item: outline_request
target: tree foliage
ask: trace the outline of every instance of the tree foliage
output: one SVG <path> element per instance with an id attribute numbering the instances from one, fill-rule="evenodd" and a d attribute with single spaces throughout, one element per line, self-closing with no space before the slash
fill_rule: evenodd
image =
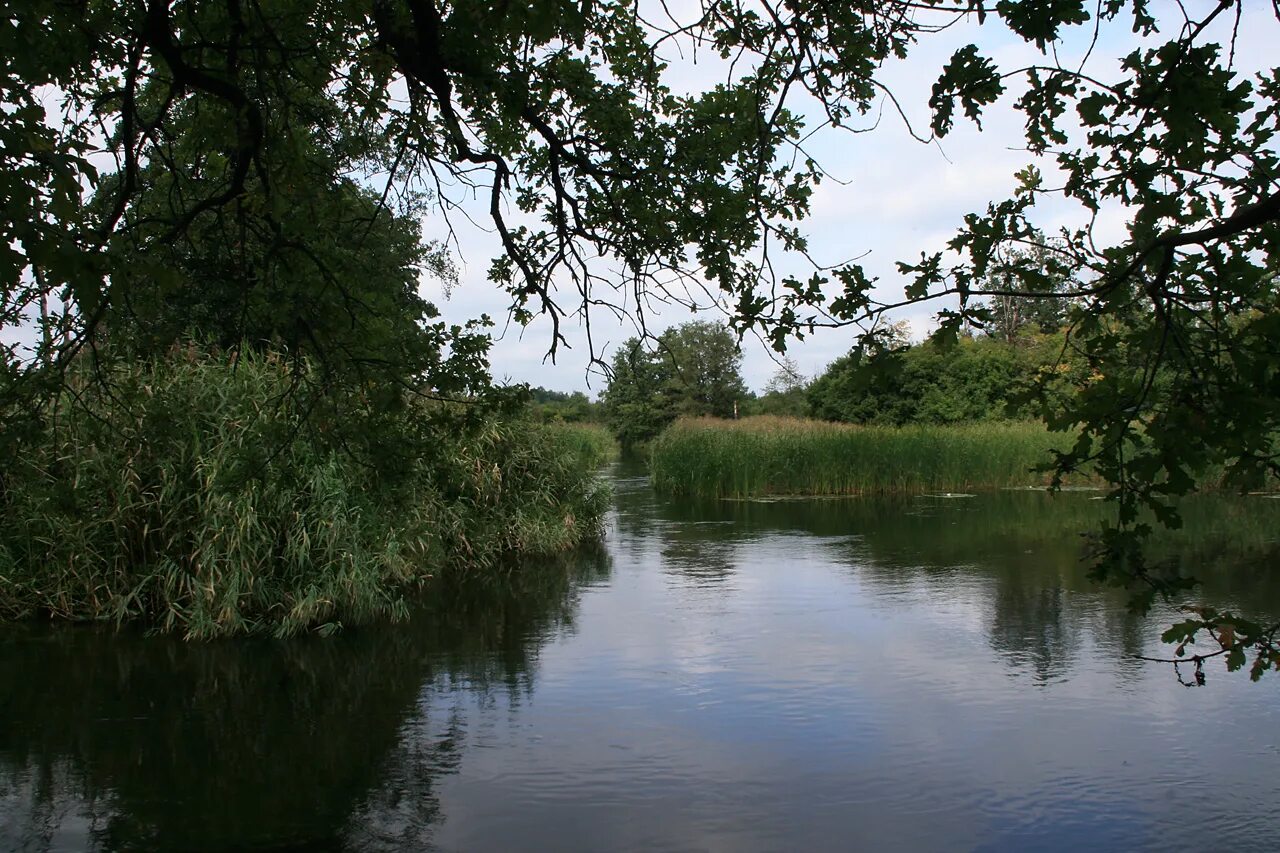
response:
<path id="1" fill-rule="evenodd" d="M 1074 286 L 1046 243 L 1029 249 L 1013 249 L 1006 261 L 993 263 L 978 290 L 985 298 L 985 307 L 989 317 L 984 326 L 985 334 L 1014 344 L 1025 335 L 1047 334 L 1060 331 L 1067 323 L 1071 302 L 1062 295 Z M 1034 283 L 1035 291 L 1029 290 L 1030 283 L 1016 271 L 1036 267 L 1044 273 L 1043 278 Z M 1007 274 L 1003 269 L 1006 265 L 1012 269 Z"/>
<path id="2" fill-rule="evenodd" d="M 424 274 L 456 284 L 452 261 L 439 243 L 424 244 L 420 219 L 429 194 L 402 192 L 394 204 L 350 176 L 388 156 L 385 139 L 366 138 L 345 120 L 334 97 L 288 79 L 275 79 L 264 68 L 251 84 L 260 113 L 263 154 L 241 181 L 240 192 L 226 204 L 208 204 L 207 189 L 233 180 L 237 162 L 225 154 L 236 141 L 236 124 L 204 98 L 173 105 L 168 122 L 154 134 L 137 166 L 102 175 L 87 205 L 89 219 L 100 226 L 116 214 L 117 202 L 131 185 L 111 260 L 110 301 L 101 322 L 112 347 L 145 359 L 190 338 L 233 351 L 243 344 L 313 359 L 327 382 L 375 383 L 386 389 L 388 399 L 415 383 L 446 394 L 469 390 L 484 373 L 482 357 L 487 345 L 478 328 L 453 329 L 437 321 L 438 310 L 417 293 Z M 172 96 L 173 80 L 157 75 L 140 84 L 136 98 L 152 105 Z M 329 73 L 318 55 L 298 70 L 306 80 Z M 197 19 L 217 31 L 234 23 L 213 11 Z M 463 363 L 460 370 L 448 369 L 446 351 Z M 86 315 L 93 306 L 77 303 L 78 315 Z"/>
<path id="3" fill-rule="evenodd" d="M 890 425 L 955 423 L 998 420 L 1024 420 L 1059 413 L 1079 387 L 1095 381 L 1084 364 L 1074 357 L 1063 334 L 1042 334 L 1023 329 L 1014 342 L 992 335 L 963 337 L 951 345 L 930 339 L 915 345 L 904 344 L 870 353 L 854 352 L 835 360 L 808 388 L 808 403 L 815 417 L 836 421 Z"/>
<path id="4" fill-rule="evenodd" d="M 778 368 L 766 384 L 761 394 L 748 402 L 745 410 L 745 414 L 756 414 L 799 417 L 810 415 L 810 408 L 807 398 L 807 393 L 810 383 L 802 374 L 798 365 L 794 359 L 784 355 L 780 360 Z"/>
<path id="5" fill-rule="evenodd" d="M 625 445 L 635 445 L 653 438 L 669 423 L 681 416 L 735 417 L 738 405 L 749 395 L 740 373 L 741 357 L 736 338 L 725 325 L 709 321 L 693 321 L 668 329 L 658 336 L 652 349 L 645 349 L 638 338 L 630 339 L 615 353 L 609 383 L 602 397 L 606 418 L 618 439 Z"/>
<path id="6" fill-rule="evenodd" d="M 647 300 L 703 289 L 730 312 L 735 332 L 760 331 L 778 347 L 814 327 L 871 321 L 893 306 L 856 263 L 786 277 L 774 256 L 806 253 L 802 221 L 823 171 L 805 150 L 799 100 L 836 128 L 867 130 L 866 113 L 899 102 L 880 77 L 883 66 L 960 19 L 1003 30 L 1041 53 L 1041 61 L 1004 68 L 978 44 L 962 45 L 940 69 L 928 103 L 933 137 L 944 137 L 961 121 L 979 122 L 1002 100 L 1022 115 L 1029 157 L 1058 174 L 1028 165 L 1016 194 L 966 218 L 953 240 L 901 265 L 908 303 L 943 298 L 941 338 L 992 317 L 982 294 L 995 268 L 1018 296 L 1069 300 L 1064 329 L 1079 356 L 1098 376 L 1052 424 L 1080 435 L 1057 463 L 1064 472 L 1089 463 L 1114 483 L 1119 523 L 1102 548 L 1101 574 L 1164 591 L 1140 558 L 1142 506 L 1176 524 L 1169 500 L 1191 489 L 1208 465 L 1224 465 L 1242 486 L 1280 472 L 1275 440 L 1280 423 L 1278 248 L 1280 241 L 1280 68 L 1247 75 L 1236 69 L 1235 40 L 1242 23 L 1276 32 L 1280 11 L 1238 0 L 1164 6 L 1144 0 L 894 0 L 835 4 L 810 0 L 703 0 L 678 20 L 618 1 L 535 0 L 517 5 L 459 0 L 135 0 L 31 0 L 6 4 L 0 22 L 0 327 L 47 326 L 35 359 L 6 350 L 4 387 L 30 393 L 49 366 L 64 369 L 124 302 L 141 298 L 125 269 L 140 270 L 137 246 L 163 247 L 205 228 L 205 217 L 250 205 L 268 235 L 289 234 L 290 181 L 313 168 L 312 185 L 334 189 L 353 164 L 392 188 L 430 185 L 444 214 L 467 194 L 481 195 L 503 249 L 489 276 L 510 294 L 517 319 L 550 316 L 555 350 L 564 316 L 648 305 Z M 723 59 L 723 81 L 691 94 L 671 87 L 665 58 L 686 47 Z M 1132 30 L 1141 40 L 1116 66 L 1091 49 L 1082 62 L 1059 61 L 1058 46 L 1070 36 L 1095 45 Z M 1080 220 L 1041 242 L 1036 219 L 1063 221 L 1061 205 L 1040 216 L 1045 198 L 1078 208 Z M 84 199 L 106 154 L 118 175 L 95 215 Z M 1268 667 L 1280 656 L 1263 634 L 1235 631 L 1231 648 L 1247 637 Z M 147 188 L 167 181 L 184 202 L 147 207 Z M 178 161 L 164 158 L 191 121 L 203 129 Z M 1045 251 L 1066 276 L 1047 272 L 1043 260 L 1008 253 L 1018 247 Z M 1127 223 L 1118 238 L 1094 226 L 1114 212 Z"/>
<path id="7" fill-rule="evenodd" d="M 606 422 L 623 448 L 632 448 L 647 441 L 658 434 L 675 416 L 663 391 L 663 381 L 660 369 L 661 364 L 642 348 L 637 337 L 625 342 L 614 354 L 611 365 L 610 380 L 601 399 Z"/>
<path id="8" fill-rule="evenodd" d="M 583 423 L 600 421 L 602 417 L 599 404 L 589 399 L 582 391 L 560 392 L 537 386 L 529 389 L 531 410 L 537 419 L 545 422 Z"/>

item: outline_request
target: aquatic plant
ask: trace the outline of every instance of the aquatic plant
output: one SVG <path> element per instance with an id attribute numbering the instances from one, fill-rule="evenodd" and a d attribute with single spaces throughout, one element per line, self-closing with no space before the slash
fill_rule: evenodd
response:
<path id="1" fill-rule="evenodd" d="M 929 425 L 894 427 L 861 426 L 800 419 L 763 416 L 739 420 L 689 419 L 676 422 L 654 441 L 651 450 L 651 468 L 654 487 L 669 494 L 740 497 L 773 494 L 841 495 L 908 491 L 962 491 L 967 489 L 1048 484 L 1050 475 L 1032 470 L 1050 459 L 1049 450 L 1056 442 L 1071 443 L 1033 422 L 1003 422 L 960 425 Z"/>
<path id="2" fill-rule="evenodd" d="M 5 474 L 0 499 L 0 616 L 143 622 L 155 629 L 197 638 L 260 632 L 280 636 L 405 614 L 407 592 L 436 576 L 497 570 L 506 555 L 560 553 L 595 535 L 607 499 L 594 471 L 600 455 L 580 434 L 458 405 L 409 398 L 397 409 L 369 412 L 335 402 L 334 391 L 299 382 L 299 363 L 246 353 L 238 358 L 193 350 L 182 356 L 106 368 L 110 376 L 73 376 L 55 405 L 15 446 L 6 445 Z"/>
<path id="3" fill-rule="evenodd" d="M 618 457 L 620 453 L 620 446 L 607 427 L 599 423 L 581 422 L 580 423 L 549 421 L 547 429 L 565 449 L 577 455 L 582 465 L 588 467 L 597 467 Z"/>

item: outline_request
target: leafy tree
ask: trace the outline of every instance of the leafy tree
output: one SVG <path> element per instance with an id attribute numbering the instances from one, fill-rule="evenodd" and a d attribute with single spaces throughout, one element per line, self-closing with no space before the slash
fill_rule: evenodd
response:
<path id="1" fill-rule="evenodd" d="M 766 384 L 761 395 L 750 404 L 749 413 L 801 417 L 809 414 L 807 395 L 809 383 L 801 373 L 798 364 L 788 356 L 783 356 L 778 369 Z"/>
<path id="2" fill-rule="evenodd" d="M 671 398 L 665 393 L 666 387 L 662 362 L 643 349 L 638 338 L 631 338 L 615 352 L 611 363 L 610 378 L 602 399 L 606 421 L 623 448 L 634 447 L 651 439 L 676 417 Z"/>
<path id="3" fill-rule="evenodd" d="M 1065 329 L 1096 377 L 1052 423 L 1081 437 L 1056 463 L 1064 472 L 1089 463 L 1114 484 L 1119 523 L 1101 544 L 1099 573 L 1156 592 L 1175 590 L 1142 560 L 1143 506 L 1176 524 L 1169 502 L 1219 464 L 1245 486 L 1280 472 L 1280 394 L 1279 191 L 1280 68 L 1247 77 L 1236 69 L 1235 35 L 1242 23 L 1275 34 L 1280 12 L 1239 0 L 1179 6 L 1176 14 L 1146 0 L 1005 0 L 892 0 L 858 3 L 703 0 L 684 20 L 650 21 L 631 3 L 537 0 L 517 5 L 438 0 L 298 0 L 288 3 L 174 0 L 31 0 L 7 5 L 0 31 L 0 210 L 0 326 L 51 325 L 32 360 L 4 351 L 5 386 L 11 395 L 49 394 L 37 380 L 75 359 L 129 289 L 117 283 L 148 169 L 173 127 L 198 114 L 201 171 L 181 214 L 165 215 L 160 240 L 183 239 L 203 214 L 244 203 L 256 178 L 268 229 L 286 217 L 287 197 L 279 180 L 313 162 L 310 145 L 276 144 L 283 128 L 315 130 L 321 148 L 337 140 L 389 140 L 377 170 L 399 188 L 424 180 L 484 196 L 504 251 L 489 276 L 509 293 L 518 319 L 548 314 L 557 346 L 561 318 L 576 310 L 622 310 L 685 287 L 709 287 L 732 312 L 734 331 L 760 330 L 778 347 L 814 326 L 860 323 L 887 311 L 871 277 L 856 264 L 777 278 L 775 255 L 806 252 L 801 225 L 822 172 L 802 146 L 811 129 L 788 104 L 801 97 L 833 127 L 856 131 L 887 94 L 879 69 L 962 16 L 1022 39 L 1044 58 L 1021 68 L 1002 68 L 975 43 L 960 47 L 940 70 L 929 100 L 933 136 L 946 136 L 961 117 L 977 122 L 1015 87 L 1030 157 L 1050 158 L 1062 177 L 1048 180 L 1029 165 L 1014 196 L 968 216 L 948 246 L 901 265 L 908 302 L 950 298 L 940 315 L 942 338 L 986 321 L 982 284 L 1011 247 L 1044 245 L 1073 273 L 1067 290 L 1048 292 L 1041 263 L 1014 258 L 999 273 L 1022 282 L 1017 295 L 1070 300 Z M 1257 674 L 1280 663 L 1274 628 L 1214 613 L 1188 622 L 1190 633 L 1212 630 L 1233 667 L 1252 648 Z M 665 85 L 663 55 L 683 42 L 726 58 L 724 81 L 684 95 Z M 107 127 L 121 177 L 102 217 L 89 215 L 82 195 L 98 176 L 91 157 Z M 1146 38 L 1116 65 L 1092 50 L 1083 63 L 1059 61 L 1059 46 L 1072 31 L 1103 45 L 1117 30 Z M 1041 244 L 1034 219 L 1047 196 L 1078 206 L 1084 222 Z M 1102 210 L 1123 211 L 1128 227 L 1117 240 L 1092 227 Z M 335 187 L 344 159 L 335 156 L 318 186 Z M 75 311 L 49 310 L 65 292 Z"/>
<path id="4" fill-rule="evenodd" d="M 1031 392 L 1041 366 L 1032 355 L 1005 342 L 989 338 L 965 338 L 948 348 L 935 341 L 881 352 L 865 359 L 856 353 L 837 359 L 809 388 L 809 402 L 816 416 L 845 422 L 899 425 L 911 423 L 940 424 L 1025 417 L 1031 416 Z"/>
<path id="5" fill-rule="evenodd" d="M 235 145 L 237 129 L 208 99 L 193 99 L 171 108 L 171 118 L 144 143 L 139 164 L 101 177 L 89 202 L 87 212 L 96 224 L 109 220 L 126 185 L 132 185 L 130 204 L 120 211 L 119 238 L 110 250 L 109 293 L 102 324 L 115 350 L 125 346 L 133 357 L 150 357 L 191 339 L 234 351 L 245 345 L 312 359 L 323 371 L 324 381 L 363 384 L 393 402 L 405 387 L 426 387 L 451 394 L 467 390 L 483 372 L 487 344 L 476 329 L 452 329 L 436 321 L 437 309 L 417 294 L 424 273 L 456 284 L 456 271 L 440 245 L 423 243 L 420 220 L 428 194 L 403 192 L 395 205 L 349 176 L 387 156 L 385 140 L 365 138 L 343 120 L 341 107 L 328 92 L 315 92 L 295 79 L 260 76 L 248 82 L 261 114 L 262 153 L 245 177 L 233 202 L 208 205 L 207 187 L 232 182 L 237 164 L 224 153 Z M 153 106 L 172 94 L 173 79 L 158 74 L 141 84 L 135 97 Z M 328 72 L 317 57 L 294 70 L 306 80 Z M 444 353 L 471 354 L 460 374 L 447 371 Z M 233 25 L 231 17 L 214 13 L 198 19 L 215 31 Z M 99 294 L 76 294 L 82 316 Z M 308 122 L 295 123 L 300 112 Z"/>
<path id="6" fill-rule="evenodd" d="M 1070 301 L 1062 295 L 1073 286 L 1065 267 L 1044 244 L 1027 249 L 1016 248 L 1010 251 L 1008 261 L 993 264 L 979 286 L 978 292 L 989 296 L 985 306 L 990 318 L 984 327 L 987 334 L 1009 343 L 1017 342 L 1026 332 L 1045 334 L 1056 332 L 1067 324 Z M 1039 268 L 1045 275 L 1034 284 L 1043 295 L 1028 295 L 1029 281 L 1017 271 Z M 1006 264 L 1012 270 L 1005 273 Z"/>
<path id="7" fill-rule="evenodd" d="M 630 339 L 615 353 L 609 382 L 603 397 L 606 417 L 622 444 L 632 445 L 649 440 L 678 416 L 698 416 L 733 417 L 748 393 L 740 373 L 741 355 L 733 333 L 724 325 L 707 321 L 693 321 L 667 330 L 660 334 L 652 351 L 644 349 L 638 338 Z"/>
<path id="8" fill-rule="evenodd" d="M 329 187 L 305 181 L 278 191 L 289 202 L 270 229 L 253 209 L 252 200 L 261 198 L 252 185 L 237 209 L 212 211 L 197 218 L 181 241 L 165 241 L 161 232 L 144 224 L 129 233 L 134 242 L 117 250 L 131 260 L 112 275 L 114 298 L 102 325 L 112 343 L 143 357 L 160 353 L 191 337 L 232 351 L 245 343 L 259 350 L 272 349 L 315 359 L 332 381 L 334 373 L 349 373 L 348 381 L 373 381 L 393 389 L 425 384 L 454 393 L 467 384 L 442 372 L 439 358 L 446 348 L 482 356 L 488 345 L 473 330 L 451 329 L 437 320 L 437 309 L 418 295 L 423 272 L 449 279 L 453 268 L 439 248 L 422 244 L 419 222 L 410 215 L 380 209 L 376 196 L 353 182 L 344 179 Z M 147 202 L 166 207 L 182 203 L 164 174 L 142 197 L 133 215 L 148 218 Z"/>
<path id="9" fill-rule="evenodd" d="M 767 383 L 764 390 L 766 395 L 773 394 L 783 395 L 803 391 L 807 383 L 794 359 L 788 356 L 784 356 L 777 370 Z"/>
<path id="10" fill-rule="evenodd" d="M 672 328 L 658 336 L 656 355 L 660 362 L 664 393 L 672 402 L 672 409 L 679 415 L 729 418 L 735 416 L 736 406 L 748 393 L 740 372 L 742 358 L 736 338 L 725 325 L 710 321 L 691 321 Z"/>
<path id="11" fill-rule="evenodd" d="M 529 389 L 530 401 L 535 416 L 543 422 L 558 421 L 569 423 L 580 423 L 600 420 L 599 405 L 593 402 L 582 391 L 560 392 L 536 386 Z"/>

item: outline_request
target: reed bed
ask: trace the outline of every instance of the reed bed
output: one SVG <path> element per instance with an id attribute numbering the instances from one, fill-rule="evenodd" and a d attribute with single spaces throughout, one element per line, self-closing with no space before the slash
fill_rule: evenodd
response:
<path id="1" fill-rule="evenodd" d="M 292 369 L 271 359 L 247 355 L 234 365 L 213 355 L 115 367 L 108 376 L 76 380 L 39 427 L 6 447 L 0 495 L 0 618 L 46 617 L 82 621 L 133 621 L 195 639 L 244 634 L 286 635 L 405 615 L 407 593 L 434 577 L 498 570 L 505 555 L 559 553 L 597 535 L 608 495 L 594 470 L 599 460 L 578 435 L 528 422 L 420 406 L 362 419 L 354 406 L 324 416 L 319 407 L 330 398 L 298 389 Z"/>
<path id="2" fill-rule="evenodd" d="M 731 421 L 704 418 L 679 420 L 660 435 L 651 448 L 651 474 L 656 489 L 669 494 L 711 497 L 748 497 L 766 495 L 852 495 L 914 491 L 957 492 L 974 489 L 1046 485 L 1050 476 L 1031 469 L 1050 460 L 1049 447 L 1069 443 L 1036 423 L 1018 422 L 944 426 L 875 427 L 766 416 Z"/>
<path id="3" fill-rule="evenodd" d="M 566 450 L 576 455 L 584 466 L 595 468 L 619 457 L 620 446 L 609 430 L 603 424 L 589 423 L 572 423 L 551 421 L 544 428 L 557 439 Z"/>

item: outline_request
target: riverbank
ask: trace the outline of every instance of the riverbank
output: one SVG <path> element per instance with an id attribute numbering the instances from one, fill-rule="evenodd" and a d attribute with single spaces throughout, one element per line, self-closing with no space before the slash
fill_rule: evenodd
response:
<path id="1" fill-rule="evenodd" d="M 943 426 L 872 427 L 789 418 L 762 416 L 733 421 L 706 418 L 679 420 L 652 442 L 651 465 L 654 487 L 665 494 L 713 497 L 749 497 L 767 495 L 850 495 L 921 491 L 955 492 L 964 490 L 1048 485 L 1051 475 L 1031 470 L 1050 460 L 1049 448 L 1067 444 L 1066 438 L 1032 422 L 989 423 Z M 1082 477 L 1075 484 L 1088 484 Z"/>
<path id="2" fill-rule="evenodd" d="M 406 615 L 408 594 L 436 577 L 499 571 L 509 556 L 561 553 L 597 536 L 609 496 L 596 471 L 610 445 L 593 432 L 541 424 L 495 409 L 410 398 L 395 406 L 371 409 L 362 390 L 341 398 L 285 360 L 246 354 L 235 362 L 208 354 L 113 367 L 108 375 L 73 377 L 64 396 L 20 436 L 6 435 L 6 463 L 0 497 L 0 618 L 135 623 L 195 640 L 243 634 L 291 635 Z"/>

